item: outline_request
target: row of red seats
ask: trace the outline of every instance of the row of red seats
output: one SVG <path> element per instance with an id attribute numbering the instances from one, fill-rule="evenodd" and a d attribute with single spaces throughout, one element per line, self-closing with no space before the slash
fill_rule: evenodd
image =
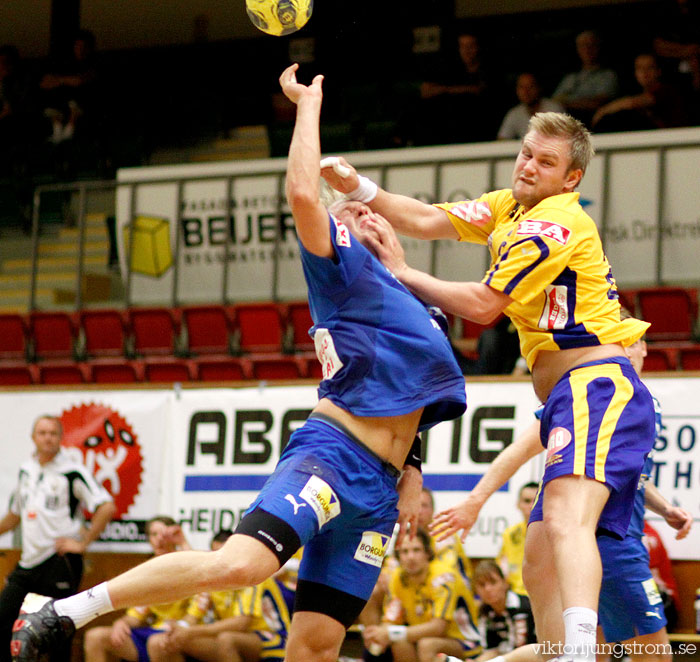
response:
<path id="1" fill-rule="evenodd" d="M 100 359 L 88 362 L 51 360 L 39 363 L 15 362 L 0 362 L 0 385 L 13 386 L 39 384 L 46 385 L 95 383 L 100 384 L 125 384 L 141 382 L 157 383 L 242 381 L 293 380 L 309 378 L 321 380 L 321 368 L 315 356 L 291 355 L 259 355 L 244 358 L 232 357 L 216 357 L 193 359 L 166 357 L 138 360 L 118 359 Z"/>
<path id="2" fill-rule="evenodd" d="M 0 360 L 82 359 L 110 356 L 137 357 L 156 355 L 195 356 L 209 354 L 234 355 L 249 353 L 278 353 L 313 350 L 313 343 L 307 332 L 312 323 L 307 302 L 274 303 L 266 302 L 228 306 L 218 305 L 177 308 L 133 308 L 125 310 L 109 309 L 84 310 L 77 313 L 35 311 L 26 316 L 15 314 L 0 314 Z"/>

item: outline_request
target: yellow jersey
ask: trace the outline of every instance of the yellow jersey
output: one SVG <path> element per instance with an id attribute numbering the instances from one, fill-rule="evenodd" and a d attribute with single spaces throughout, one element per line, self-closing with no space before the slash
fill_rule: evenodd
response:
<path id="1" fill-rule="evenodd" d="M 439 542 L 435 537 L 431 537 L 431 544 L 435 553 L 435 558 L 446 564 L 451 566 L 458 571 L 464 580 L 468 588 L 471 590 L 471 584 L 473 576 L 473 567 L 470 559 L 467 555 L 459 535 L 455 534 L 452 538 Z"/>
<path id="2" fill-rule="evenodd" d="M 239 589 L 235 590 L 224 590 L 201 593 L 194 597 L 191 601 L 186 614 L 191 617 L 196 622 L 203 623 L 212 622 L 235 616 L 241 613 L 240 605 L 241 595 L 245 589 Z"/>
<path id="3" fill-rule="evenodd" d="M 176 602 L 165 604 L 134 607 L 127 609 L 126 615 L 139 620 L 139 626 L 147 626 L 156 629 L 162 629 L 168 622 L 182 619 L 186 616 L 190 602 L 190 597 Z"/>
<path id="4" fill-rule="evenodd" d="M 513 302 L 504 310 L 518 330 L 522 354 L 531 370 L 540 350 L 552 351 L 614 343 L 629 346 L 642 337 L 649 324 L 632 318 L 621 321 L 617 288 L 595 224 L 579 205 L 579 193 L 564 193 L 548 197 L 527 212 L 514 200 L 510 189 L 488 192 L 475 200 L 435 205 L 446 211 L 461 240 L 489 245 L 491 262 L 482 282 L 512 298 Z"/>
<path id="5" fill-rule="evenodd" d="M 514 592 L 523 595 L 527 595 L 523 581 L 522 574 L 522 567 L 524 556 L 524 546 L 527 527 L 527 522 L 524 520 L 506 529 L 503 533 L 503 539 L 501 548 L 496 561 L 501 568 L 507 581 Z"/>
<path id="6" fill-rule="evenodd" d="M 473 596 L 460 575 L 453 567 L 435 559 L 429 563 L 428 572 L 424 581 L 419 584 L 411 583 L 401 568 L 397 568 L 390 577 L 388 599 L 384 613 L 384 620 L 394 624 L 414 625 L 428 622 L 435 618 L 446 620 L 448 625 L 445 637 L 461 640 L 470 652 L 475 655 L 481 651 L 481 639 L 476 625 L 477 619 L 477 609 Z"/>

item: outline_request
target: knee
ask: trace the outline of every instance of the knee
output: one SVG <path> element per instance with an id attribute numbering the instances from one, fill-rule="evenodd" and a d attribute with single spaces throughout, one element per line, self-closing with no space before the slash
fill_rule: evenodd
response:
<path id="1" fill-rule="evenodd" d="M 424 638 L 418 640 L 416 643 L 416 649 L 417 657 L 419 662 L 432 662 L 437 652 L 436 647 L 432 638 Z"/>
<path id="2" fill-rule="evenodd" d="M 213 553 L 213 571 L 216 577 L 215 584 L 223 588 L 237 588 L 256 585 L 268 578 L 277 568 L 270 568 L 258 559 L 236 553 L 235 548 L 225 546 Z"/>
<path id="3" fill-rule="evenodd" d="M 287 647 L 287 653 L 285 659 L 290 662 L 298 662 L 310 660 L 314 660 L 314 662 L 337 662 L 339 651 L 339 647 L 336 641 L 324 636 L 316 637 L 300 637 L 290 638 Z"/>
<path id="4" fill-rule="evenodd" d="M 84 635 L 83 647 L 86 655 L 93 651 L 104 649 L 108 640 L 110 628 L 102 627 L 94 627 L 87 630 Z"/>

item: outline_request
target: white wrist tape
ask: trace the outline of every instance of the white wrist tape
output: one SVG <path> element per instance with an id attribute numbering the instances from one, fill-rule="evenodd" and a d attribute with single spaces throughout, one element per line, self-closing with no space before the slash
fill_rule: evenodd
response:
<path id="1" fill-rule="evenodd" d="M 334 171 L 338 175 L 343 178 L 347 177 L 351 172 L 349 168 L 345 166 L 340 163 L 339 157 L 326 157 L 320 161 L 320 168 L 328 167 L 332 167 Z"/>
<path id="2" fill-rule="evenodd" d="M 403 625 L 389 625 L 387 629 L 389 641 L 393 643 L 395 642 L 406 641 L 407 637 L 407 626 Z"/>
<path id="3" fill-rule="evenodd" d="M 374 200 L 377 195 L 378 189 L 378 185 L 368 178 L 358 174 L 359 185 L 355 190 L 347 194 L 347 197 L 352 200 L 359 201 L 365 203 L 369 203 Z"/>

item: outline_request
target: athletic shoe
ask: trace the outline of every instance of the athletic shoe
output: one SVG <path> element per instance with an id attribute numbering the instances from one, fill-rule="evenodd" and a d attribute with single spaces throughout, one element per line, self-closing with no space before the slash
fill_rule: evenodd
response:
<path id="1" fill-rule="evenodd" d="M 40 610 L 34 613 L 21 614 L 14 624 L 10 648 L 13 662 L 36 662 L 43 655 L 67 642 L 75 631 L 75 625 L 69 617 L 57 615 L 53 605 L 53 600 L 45 604 Z"/>

